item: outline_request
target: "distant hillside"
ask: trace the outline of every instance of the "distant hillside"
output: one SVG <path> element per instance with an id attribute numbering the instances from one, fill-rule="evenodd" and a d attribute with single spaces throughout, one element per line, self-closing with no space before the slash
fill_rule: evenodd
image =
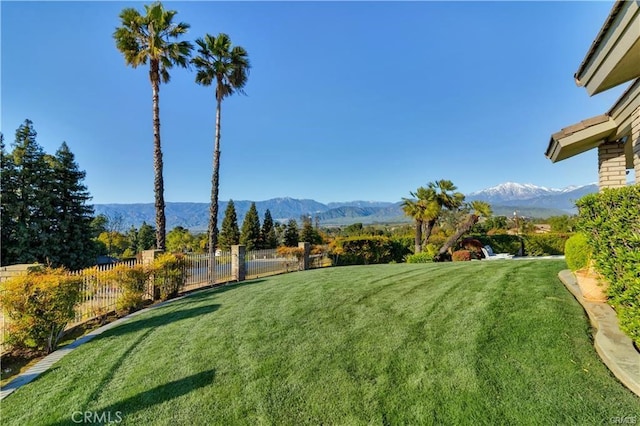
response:
<path id="1" fill-rule="evenodd" d="M 299 221 L 302 216 L 317 217 L 321 225 L 347 225 L 359 222 L 365 224 L 410 222 L 409 218 L 404 215 L 400 203 L 369 201 L 335 202 L 325 204 L 309 199 L 297 199 L 287 197 L 255 202 L 261 221 L 265 211 L 269 209 L 275 221 L 285 222 L 292 218 Z M 529 184 L 506 183 L 467 195 L 467 200 L 483 200 L 491 203 L 495 215 L 512 216 L 515 210 L 522 216 L 542 218 L 576 212 L 574 202 L 586 194 L 598 191 L 597 185 L 589 185 L 559 189 L 550 189 Z M 209 203 L 174 203 L 168 202 L 165 211 L 168 230 L 181 226 L 196 231 L 205 231 L 208 225 Z M 152 203 L 145 204 L 98 204 L 94 206 L 96 214 L 105 214 L 109 217 L 121 216 L 123 231 L 132 226 L 139 227 L 144 221 L 151 225 L 155 224 L 155 210 Z M 234 200 L 240 226 L 251 203 L 247 200 Z M 218 221 L 221 226 L 227 202 L 221 201 Z"/>

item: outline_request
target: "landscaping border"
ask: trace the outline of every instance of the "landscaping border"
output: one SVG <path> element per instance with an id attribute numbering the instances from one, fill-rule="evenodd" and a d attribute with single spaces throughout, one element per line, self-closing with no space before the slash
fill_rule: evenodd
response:
<path id="1" fill-rule="evenodd" d="M 616 314 L 612 307 L 602 302 L 591 302 L 584 299 L 573 274 L 570 270 L 563 270 L 558 275 L 561 281 L 583 307 L 587 314 L 592 325 L 595 329 L 594 338 L 594 345 L 597 352 L 604 363 L 620 382 L 637 395 L 640 396 L 640 354 L 635 348 L 631 339 L 620 330 Z"/>

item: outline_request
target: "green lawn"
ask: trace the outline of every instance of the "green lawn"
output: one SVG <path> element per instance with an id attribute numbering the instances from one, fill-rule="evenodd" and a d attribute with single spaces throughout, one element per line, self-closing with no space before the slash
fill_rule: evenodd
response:
<path id="1" fill-rule="evenodd" d="M 282 275 L 217 290 L 202 292 L 137 317 L 75 350 L 40 378 L 22 388 L 1 403 L 2 424 L 71 425 L 74 412 L 111 413 L 111 420 L 125 419 L 121 424 L 252 424 L 602 424 L 623 416 L 640 418 L 640 399 L 618 383 L 598 358 L 592 344 L 589 324 L 582 309 L 556 277 L 558 271 L 567 267 L 563 261 L 497 261 L 418 265 L 399 264 L 334 268 Z"/>

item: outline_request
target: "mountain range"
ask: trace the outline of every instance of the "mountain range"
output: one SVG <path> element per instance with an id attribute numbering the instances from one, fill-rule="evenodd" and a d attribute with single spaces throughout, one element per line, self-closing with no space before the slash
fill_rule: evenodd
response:
<path id="1" fill-rule="evenodd" d="M 322 203 L 309 199 L 297 199 L 286 197 L 254 202 L 262 221 L 265 211 L 269 209 L 274 220 L 284 222 L 292 218 L 298 220 L 303 216 L 311 216 L 325 226 L 333 226 L 346 225 L 358 222 L 365 224 L 380 223 L 395 223 L 411 221 L 404 215 L 400 202 L 359 201 Z M 515 210 L 520 216 L 541 217 L 576 213 L 574 201 L 585 195 L 598 191 L 597 185 L 572 186 L 561 189 L 552 189 L 534 185 L 509 182 L 466 195 L 467 201 L 480 200 L 489 202 L 493 206 L 494 215 L 502 215 L 511 216 Z M 168 230 L 180 226 L 196 231 L 207 230 L 209 203 L 167 202 L 165 212 Z M 112 219 L 120 218 L 123 231 L 131 226 L 138 227 L 144 222 L 154 225 L 155 221 L 155 210 L 152 202 L 143 204 L 94 204 L 95 214 L 103 214 Z M 240 225 L 252 202 L 246 200 L 234 201 Z M 228 203 L 223 201 L 220 205 L 219 224 L 222 220 Z"/>

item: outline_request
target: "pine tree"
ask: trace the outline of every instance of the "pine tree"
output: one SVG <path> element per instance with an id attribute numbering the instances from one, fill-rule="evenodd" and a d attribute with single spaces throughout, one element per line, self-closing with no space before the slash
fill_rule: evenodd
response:
<path id="1" fill-rule="evenodd" d="M 50 239 L 52 257 L 50 261 L 55 265 L 63 265 L 71 269 L 79 269 L 90 265 L 94 263 L 96 255 L 94 246 L 91 240 L 93 207 L 86 204 L 91 198 L 86 186 L 82 183 L 87 172 L 79 170 L 74 155 L 64 141 L 54 156 L 52 181 L 50 185 L 55 196 L 52 201 L 54 206 L 53 217 L 48 218 L 55 225 L 51 228 L 54 232 Z"/>
<path id="2" fill-rule="evenodd" d="M 302 219 L 303 224 L 302 229 L 300 236 L 301 241 L 306 242 L 313 244 L 322 244 L 322 239 L 317 230 L 313 226 L 312 222 L 311 217 L 307 216 L 303 216 Z"/>
<path id="3" fill-rule="evenodd" d="M 146 250 L 154 248 L 156 243 L 156 233 L 155 228 L 145 222 L 143 223 L 138 231 L 137 240 L 138 244 L 136 252 L 140 252 Z"/>
<path id="4" fill-rule="evenodd" d="M 256 250 L 259 246 L 260 232 L 260 223 L 258 213 L 254 202 L 252 203 L 243 221 L 240 239 L 240 244 L 245 245 L 246 251 Z"/>
<path id="5" fill-rule="evenodd" d="M 15 210 L 16 232 L 15 247 L 10 248 L 11 254 L 7 263 L 31 263 L 38 262 L 47 263 L 52 254 L 50 250 L 52 246 L 51 233 L 53 224 L 51 220 L 54 216 L 55 210 L 53 200 L 54 194 L 51 186 L 53 161 L 51 157 L 46 155 L 41 146 L 37 144 L 36 139 L 37 134 L 30 120 L 26 120 L 17 130 L 14 146 L 12 153 L 16 174 L 16 203 Z"/>
<path id="6" fill-rule="evenodd" d="M 288 247 L 297 247 L 299 240 L 299 236 L 297 223 L 294 219 L 290 219 L 286 227 L 284 235 L 284 245 Z"/>
<path id="7" fill-rule="evenodd" d="M 274 227 L 274 223 L 269 208 L 265 212 L 260 236 L 261 248 L 266 249 L 273 249 L 277 247 L 278 243 L 276 232 Z"/>
<path id="8" fill-rule="evenodd" d="M 17 256 L 16 250 L 17 246 L 17 230 L 18 200 L 16 168 L 12 156 L 6 152 L 4 141 L 4 135 L 0 133 L 0 218 L 1 222 L 0 227 L 1 234 L 0 255 L 0 264 L 4 265 L 14 263 L 14 260 Z"/>
<path id="9" fill-rule="evenodd" d="M 237 216 L 233 200 L 229 200 L 227 205 L 218 240 L 218 247 L 222 250 L 229 251 L 232 245 L 238 245 L 240 242 L 240 232 L 238 227 Z"/>

